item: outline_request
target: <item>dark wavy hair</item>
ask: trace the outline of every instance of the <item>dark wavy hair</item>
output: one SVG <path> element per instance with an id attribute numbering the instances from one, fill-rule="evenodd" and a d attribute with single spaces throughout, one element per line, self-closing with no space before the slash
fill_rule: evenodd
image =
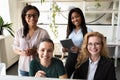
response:
<path id="1" fill-rule="evenodd" d="M 40 13 L 39 11 L 35 6 L 29 5 L 27 5 L 23 8 L 21 16 L 22 20 L 23 28 L 23 38 L 26 37 L 27 33 L 28 35 L 29 29 L 28 24 L 27 23 L 25 19 L 25 18 L 27 11 L 33 9 L 37 11 L 39 17 Z"/>
<path id="2" fill-rule="evenodd" d="M 75 27 L 76 26 L 72 23 L 71 16 L 73 12 L 76 12 L 80 15 L 81 19 L 81 26 L 80 24 L 83 36 L 87 33 L 87 29 L 85 20 L 82 10 L 78 8 L 72 8 L 69 13 L 68 16 L 68 21 L 67 30 L 67 34 L 66 38 L 68 38 L 68 37 Z"/>

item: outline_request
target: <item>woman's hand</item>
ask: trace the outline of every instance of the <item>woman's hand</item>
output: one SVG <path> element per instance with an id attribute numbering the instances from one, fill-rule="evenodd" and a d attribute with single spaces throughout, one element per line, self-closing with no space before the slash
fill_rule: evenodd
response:
<path id="1" fill-rule="evenodd" d="M 41 70 L 40 70 L 36 72 L 35 77 L 46 77 L 45 74 L 46 76 L 46 72 L 45 72 Z"/>
<path id="2" fill-rule="evenodd" d="M 25 50 L 26 56 L 32 56 L 30 55 L 35 56 L 37 52 L 37 48 L 33 47 L 34 48 L 27 48 L 29 49 Z"/>
<path id="3" fill-rule="evenodd" d="M 68 49 L 66 48 L 62 48 L 63 53 L 68 52 Z"/>
<path id="4" fill-rule="evenodd" d="M 73 48 L 72 46 L 70 50 L 74 53 L 77 53 L 79 50 L 79 48 L 75 46 Z"/>

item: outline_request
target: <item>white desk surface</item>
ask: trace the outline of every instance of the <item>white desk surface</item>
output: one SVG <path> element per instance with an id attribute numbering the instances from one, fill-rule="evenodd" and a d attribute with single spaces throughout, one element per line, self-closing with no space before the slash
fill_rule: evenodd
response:
<path id="1" fill-rule="evenodd" d="M 6 75 L 6 68 L 5 63 L 0 63 L 0 75 Z M 1 80 L 1 79 L 0 78 L 0 80 Z"/>
<path id="2" fill-rule="evenodd" d="M 82 79 L 64 79 L 52 78 L 41 78 L 29 77 L 23 77 L 17 76 L 7 75 L 5 76 L 0 76 L 0 80 L 84 80 Z"/>

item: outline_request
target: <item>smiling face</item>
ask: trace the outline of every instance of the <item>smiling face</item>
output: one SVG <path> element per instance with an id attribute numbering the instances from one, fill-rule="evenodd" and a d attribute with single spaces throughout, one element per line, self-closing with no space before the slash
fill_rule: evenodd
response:
<path id="1" fill-rule="evenodd" d="M 39 50 L 38 51 L 41 64 L 42 63 L 50 63 L 51 60 L 53 56 L 53 52 L 54 48 L 52 43 L 48 42 L 44 42 L 46 41 L 42 42 L 41 42 L 39 46 Z"/>
<path id="2" fill-rule="evenodd" d="M 31 9 L 29 10 L 28 10 L 26 14 L 25 19 L 29 26 L 36 26 L 38 21 L 38 17 L 39 17 L 38 13 L 35 9 Z"/>
<path id="3" fill-rule="evenodd" d="M 77 12 L 73 12 L 71 16 L 71 20 L 74 25 L 78 27 L 80 27 L 81 21 L 81 17 Z"/>
<path id="4" fill-rule="evenodd" d="M 100 38 L 96 36 L 92 36 L 88 38 L 88 42 L 87 46 L 88 52 L 89 52 L 91 56 L 95 56 L 96 54 L 96 56 L 100 55 L 101 49 L 102 47 L 101 38 Z"/>

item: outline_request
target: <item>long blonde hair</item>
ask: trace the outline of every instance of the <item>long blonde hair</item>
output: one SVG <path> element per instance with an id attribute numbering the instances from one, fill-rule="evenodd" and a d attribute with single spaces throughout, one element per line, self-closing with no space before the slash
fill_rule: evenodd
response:
<path id="1" fill-rule="evenodd" d="M 108 51 L 106 43 L 106 40 L 104 36 L 102 36 L 104 35 L 98 32 L 89 32 L 85 35 L 81 49 L 78 56 L 77 61 L 76 68 L 80 67 L 81 64 L 85 62 L 88 58 L 90 53 L 89 53 L 87 48 L 88 40 L 90 37 L 95 36 L 100 38 L 101 40 L 102 46 L 100 54 L 101 56 L 108 57 Z"/>

